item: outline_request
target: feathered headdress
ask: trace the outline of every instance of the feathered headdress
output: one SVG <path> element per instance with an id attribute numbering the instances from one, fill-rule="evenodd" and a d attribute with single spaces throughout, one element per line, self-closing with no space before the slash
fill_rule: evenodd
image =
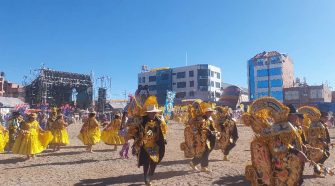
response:
<path id="1" fill-rule="evenodd" d="M 156 109 L 157 112 L 158 110 L 158 104 L 156 96 L 149 96 L 145 101 L 143 106 L 143 110 L 146 112 L 150 110 L 152 111 L 152 109 Z"/>
<path id="2" fill-rule="evenodd" d="M 270 117 L 273 121 L 273 124 L 280 123 L 286 121 L 287 121 L 289 110 L 289 108 L 284 105 L 280 102 L 274 98 L 270 97 L 264 97 L 258 99 L 254 102 L 251 105 L 248 110 L 248 112 L 243 114 L 242 119 L 243 123 L 248 126 L 251 126 L 254 132 L 259 134 L 262 130 L 271 126 L 272 122 L 267 121 Z"/>
<path id="3" fill-rule="evenodd" d="M 303 106 L 298 109 L 299 114 L 300 113 L 303 114 L 308 118 L 312 121 L 310 122 L 315 122 L 319 121 L 321 116 L 321 112 L 316 107 L 308 106 Z"/>

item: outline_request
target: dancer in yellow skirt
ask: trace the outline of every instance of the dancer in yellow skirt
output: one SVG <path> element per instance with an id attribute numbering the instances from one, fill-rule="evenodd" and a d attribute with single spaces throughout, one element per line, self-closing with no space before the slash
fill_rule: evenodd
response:
<path id="1" fill-rule="evenodd" d="M 37 154 L 43 151 L 48 145 L 51 141 L 53 137 L 50 131 L 43 131 L 40 127 L 38 121 L 36 121 L 37 116 L 38 115 L 35 113 L 28 115 L 28 121 L 26 122 L 22 122 L 20 128 L 21 129 L 17 138 L 16 139 L 12 149 L 13 154 L 19 154 L 26 155 L 28 159 L 36 157 L 35 156 L 35 154 Z"/>
<path id="2" fill-rule="evenodd" d="M 23 122 L 24 121 L 22 116 L 21 116 L 20 112 L 15 111 L 15 112 L 12 113 L 12 117 L 11 118 L 7 123 L 8 124 L 9 140 L 6 146 L 6 150 L 9 151 L 11 150 L 13 146 L 17 136 L 18 136 L 19 130 L 19 126 L 20 128 L 21 122 Z"/>
<path id="3" fill-rule="evenodd" d="M 57 118 L 57 114 L 58 110 L 56 107 L 53 107 L 51 110 L 49 117 L 47 121 L 46 131 L 47 130 L 51 130 L 52 128 L 53 123 L 55 122 Z"/>
<path id="4" fill-rule="evenodd" d="M 53 144 L 53 149 L 54 151 L 58 151 L 60 150 L 60 146 L 65 146 L 69 144 L 69 138 L 68 133 L 66 128 L 68 125 L 64 120 L 64 118 L 62 114 L 59 114 L 56 119 L 52 124 L 51 127 L 51 131 L 54 137 L 52 142 L 50 143 Z"/>
<path id="5" fill-rule="evenodd" d="M 9 139 L 9 134 L 5 127 L 3 127 L 0 123 L 0 153 L 5 151 L 4 150 L 4 149 Z"/>
<path id="6" fill-rule="evenodd" d="M 99 122 L 96 119 L 96 113 L 93 111 L 92 110 L 89 114 L 89 118 L 86 120 L 81 129 L 80 133 L 78 137 L 83 143 L 85 145 L 87 145 L 86 151 L 87 149 L 87 151 L 92 153 L 93 151 L 93 145 L 100 142 L 100 139 L 101 135 Z"/>
<path id="7" fill-rule="evenodd" d="M 114 145 L 114 150 L 117 150 L 117 145 L 123 145 L 125 142 L 123 137 L 119 135 L 119 133 L 121 125 L 121 117 L 120 113 L 116 113 L 115 116 L 115 117 L 112 121 L 103 131 L 101 137 L 101 139 L 105 144 L 110 145 Z"/>

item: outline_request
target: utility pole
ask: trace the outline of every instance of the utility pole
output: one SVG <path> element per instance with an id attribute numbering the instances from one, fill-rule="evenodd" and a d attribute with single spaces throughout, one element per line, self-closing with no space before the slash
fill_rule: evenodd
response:
<path id="1" fill-rule="evenodd" d="M 127 99 L 127 91 L 125 89 L 123 94 L 125 99 L 126 101 Z"/>
<path id="2" fill-rule="evenodd" d="M 186 67 L 188 64 L 188 54 L 186 50 Z"/>

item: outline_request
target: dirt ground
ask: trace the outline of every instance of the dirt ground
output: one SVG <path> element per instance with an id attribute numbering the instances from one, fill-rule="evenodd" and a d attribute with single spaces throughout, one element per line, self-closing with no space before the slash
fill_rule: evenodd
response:
<path id="1" fill-rule="evenodd" d="M 130 159 L 121 159 L 117 152 L 122 148 L 118 146 L 118 151 L 113 151 L 113 147 L 101 143 L 95 146 L 95 153 L 87 153 L 77 137 L 81 124 L 74 124 L 69 127 L 70 139 L 70 145 L 55 153 L 47 150 L 42 153 L 34 160 L 25 161 L 24 157 L 19 155 L 7 154 L 0 154 L 0 185 L 87 185 L 142 185 L 143 181 L 142 168 L 136 167 L 136 157 L 130 156 Z M 250 163 L 250 154 L 249 145 L 252 137 L 252 133 L 250 128 L 242 126 L 238 127 L 240 137 L 236 146 L 231 153 L 229 162 L 221 161 L 223 156 L 220 151 L 215 151 L 210 154 L 210 168 L 214 171 L 209 174 L 192 171 L 188 164 L 190 160 L 184 158 L 183 153 L 180 149 L 180 144 L 183 140 L 183 124 L 171 123 L 169 125 L 168 143 L 165 156 L 161 164 L 157 167 L 155 176 L 153 178 L 153 185 L 219 185 L 250 185 L 244 178 L 244 170 L 246 165 Z M 304 185 L 335 185 L 335 177 L 317 178 L 314 177 L 312 167 L 306 166 L 304 174 Z M 331 149 L 331 156 L 326 163 L 329 167 L 335 167 L 335 150 Z M 332 139 L 335 140 L 335 130 L 332 128 L 331 133 Z"/>

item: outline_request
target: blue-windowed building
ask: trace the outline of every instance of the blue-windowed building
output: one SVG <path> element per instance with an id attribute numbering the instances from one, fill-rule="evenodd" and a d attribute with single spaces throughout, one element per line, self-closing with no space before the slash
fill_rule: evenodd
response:
<path id="1" fill-rule="evenodd" d="M 274 97 L 279 100 L 283 102 L 283 88 L 292 87 L 294 82 L 294 72 L 293 63 L 289 56 L 275 51 L 271 51 L 269 52 L 263 52 L 258 54 L 249 60 L 248 59 L 247 66 L 248 78 L 249 96 L 251 101 L 261 97 L 269 96 Z"/>
<path id="2" fill-rule="evenodd" d="M 186 99 L 201 99 L 207 101 L 218 101 L 221 95 L 221 69 L 212 65 L 206 64 L 197 64 L 188 66 L 173 68 L 159 68 L 145 71 L 138 74 L 138 84 L 142 86 L 149 86 L 149 93 L 157 96 L 158 101 L 160 105 L 163 105 L 165 102 L 167 90 L 170 90 L 176 92 L 176 97 L 175 101 L 177 104 Z"/>

